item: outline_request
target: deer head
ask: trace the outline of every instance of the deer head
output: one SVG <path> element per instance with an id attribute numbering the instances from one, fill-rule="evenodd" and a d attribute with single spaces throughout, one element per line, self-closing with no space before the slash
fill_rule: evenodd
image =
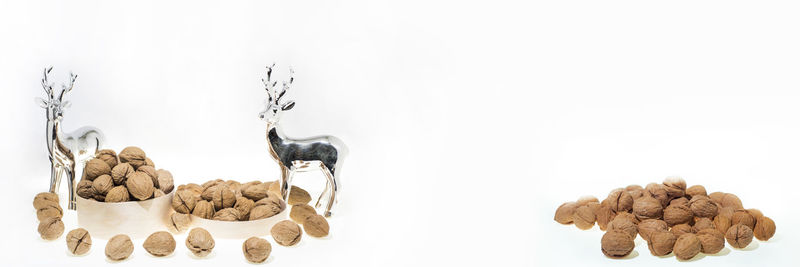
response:
<path id="1" fill-rule="evenodd" d="M 73 89 L 75 80 L 77 79 L 77 75 L 70 73 L 69 81 L 69 85 L 62 84 L 62 89 L 57 98 L 53 89 L 54 83 L 49 82 L 48 75 L 54 67 L 49 67 L 44 69 L 43 76 L 41 83 L 44 90 L 47 96 L 47 100 L 37 97 L 35 100 L 39 106 L 46 109 L 47 111 L 48 120 L 55 121 L 60 121 L 63 117 L 63 110 L 71 106 L 71 102 L 63 100 L 65 94 L 69 92 Z"/>
<path id="2" fill-rule="evenodd" d="M 291 100 L 284 103 L 281 101 L 283 96 L 284 96 L 290 87 L 293 81 L 293 70 L 289 68 L 289 81 L 282 81 L 282 87 L 280 91 L 276 90 L 277 81 L 272 81 L 271 78 L 273 69 L 275 64 L 270 65 L 272 66 L 267 66 L 267 75 L 266 79 L 261 79 L 264 85 L 268 96 L 265 106 L 265 110 L 259 113 L 259 118 L 270 123 L 277 123 L 282 112 L 292 109 L 295 103 Z"/>

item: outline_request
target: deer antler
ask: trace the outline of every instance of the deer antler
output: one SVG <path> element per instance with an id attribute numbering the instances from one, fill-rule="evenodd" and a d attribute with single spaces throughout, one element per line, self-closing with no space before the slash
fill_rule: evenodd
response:
<path id="1" fill-rule="evenodd" d="M 271 79 L 271 75 L 275 64 L 274 62 L 271 66 L 267 66 L 267 78 L 265 79 L 262 78 L 262 81 L 265 86 L 268 96 L 268 102 L 273 102 L 271 101 L 276 98 L 272 97 L 274 96 L 274 86 L 278 83 L 276 82 L 272 82 Z"/>
<path id="2" fill-rule="evenodd" d="M 78 76 L 72 73 L 70 73 L 70 80 L 69 87 L 68 87 L 64 84 L 62 84 L 62 90 L 59 96 L 59 101 L 61 101 L 62 100 L 64 95 L 72 90 L 74 86 L 74 83 Z"/>
<path id="3" fill-rule="evenodd" d="M 51 101 L 54 97 L 53 88 L 54 83 L 49 83 L 48 76 L 48 75 L 53 68 L 52 66 L 44 68 L 43 74 L 43 77 L 41 81 L 42 86 L 45 92 L 48 96 Z"/>
<path id="4" fill-rule="evenodd" d="M 293 82 L 293 77 L 294 71 L 290 66 L 289 71 L 289 79 L 287 83 L 287 81 L 283 81 L 282 91 L 278 94 L 277 98 L 278 102 L 284 95 L 290 87 Z"/>

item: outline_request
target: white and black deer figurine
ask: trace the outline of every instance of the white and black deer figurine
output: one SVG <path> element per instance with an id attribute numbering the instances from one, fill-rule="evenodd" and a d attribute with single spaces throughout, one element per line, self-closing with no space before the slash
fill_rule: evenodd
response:
<path id="1" fill-rule="evenodd" d="M 53 86 L 48 79 L 48 75 L 53 67 L 44 68 L 44 74 L 41 83 L 48 99 L 36 98 L 36 103 L 47 111 L 46 137 L 48 153 L 51 163 L 50 192 L 58 193 L 62 176 L 66 175 L 69 188 L 69 200 L 68 208 L 74 210 L 76 206 L 75 187 L 75 178 L 80 176 L 77 171 L 83 172 L 83 167 L 86 161 L 94 156 L 97 150 L 103 145 L 104 137 L 98 128 L 90 127 L 82 127 L 71 133 L 63 133 L 61 129 L 61 123 L 63 116 L 63 111 L 70 106 L 70 102 L 64 100 L 64 96 L 72 90 L 78 75 L 70 74 L 68 85 L 62 84 L 62 89 L 56 97 Z"/>
<path id="2" fill-rule="evenodd" d="M 267 122 L 267 140 L 269 144 L 269 152 L 273 159 L 279 164 L 281 171 L 280 187 L 282 196 L 284 200 L 288 199 L 294 172 L 314 170 L 319 168 L 327 178 L 327 183 L 324 190 L 317 200 L 315 207 L 319 209 L 324 207 L 324 216 L 329 217 L 332 213 L 332 207 L 336 203 L 340 185 L 339 181 L 342 162 L 347 153 L 347 148 L 341 140 L 332 136 L 320 136 L 302 139 L 290 138 L 282 132 L 279 122 L 282 112 L 290 110 L 294 107 L 294 101 L 281 101 L 293 82 L 293 72 L 290 68 L 290 77 L 288 81 L 284 81 L 279 91 L 276 87 L 277 82 L 271 80 L 274 64 L 267 67 L 267 79 L 262 79 L 268 95 L 265 110 L 259 113 L 259 117 Z"/>

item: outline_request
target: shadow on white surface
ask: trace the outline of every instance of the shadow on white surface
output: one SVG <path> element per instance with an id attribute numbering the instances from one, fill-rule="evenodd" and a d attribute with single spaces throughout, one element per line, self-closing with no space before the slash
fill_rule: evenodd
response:
<path id="1" fill-rule="evenodd" d="M 136 251 L 134 251 L 130 256 L 124 259 L 118 261 L 109 259 L 108 257 L 104 255 L 104 258 L 106 262 L 110 264 L 114 264 L 126 262 L 130 260 L 136 256 Z"/>
<path id="2" fill-rule="evenodd" d="M 742 249 L 739 250 L 746 251 L 751 251 L 756 250 L 760 246 L 758 241 L 754 239 L 749 245 Z"/>
<path id="3" fill-rule="evenodd" d="M 676 259 L 681 262 L 693 262 L 698 261 L 704 258 L 705 258 L 706 255 L 702 253 L 698 253 L 698 254 L 693 257 L 693 258 L 686 260 Z"/>
<path id="4" fill-rule="evenodd" d="M 714 257 L 719 256 L 724 256 L 730 254 L 731 250 L 727 246 L 725 247 L 717 253 L 713 254 L 708 254 L 706 255 Z"/>
<path id="5" fill-rule="evenodd" d="M 216 252 L 217 251 L 213 250 L 207 255 L 203 257 L 199 257 L 195 255 L 190 251 L 187 250 L 185 253 L 186 254 L 191 258 L 197 260 L 203 260 L 212 259 L 216 256 Z M 216 246 L 215 247 L 216 249 Z"/>

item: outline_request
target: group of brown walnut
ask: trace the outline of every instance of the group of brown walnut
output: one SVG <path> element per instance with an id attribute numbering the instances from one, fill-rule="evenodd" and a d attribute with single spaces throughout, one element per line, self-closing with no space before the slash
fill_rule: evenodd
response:
<path id="1" fill-rule="evenodd" d="M 119 202 L 147 200 L 169 194 L 173 189 L 174 185 L 172 174 L 168 171 L 161 169 L 156 170 L 153 161 L 147 157 L 143 150 L 134 146 L 125 147 L 118 155 L 114 151 L 109 149 L 99 150 L 91 160 L 86 163 L 81 181 L 77 185 L 76 192 L 81 198 L 103 202 Z"/>
<path id="2" fill-rule="evenodd" d="M 709 254 L 716 254 L 724 248 L 726 239 L 730 246 L 740 249 L 747 247 L 754 237 L 762 241 L 767 241 L 775 234 L 776 228 L 774 221 L 756 209 L 744 209 L 741 201 L 735 194 L 719 192 L 708 194 L 703 186 L 695 185 L 687 188 L 684 180 L 677 177 L 668 177 L 662 184 L 652 183 L 643 188 L 637 185 L 612 190 L 606 199 L 600 202 L 595 197 L 584 197 L 575 202 L 567 202 L 558 207 L 555 213 L 554 220 L 562 224 L 574 224 L 579 228 L 585 230 L 592 228 L 596 222 L 600 229 L 606 231 L 601 240 L 601 250 L 607 256 L 613 258 L 623 258 L 632 252 L 637 234 L 645 240 L 652 255 L 663 256 L 673 253 L 679 260 L 689 260 L 700 253 Z"/>

